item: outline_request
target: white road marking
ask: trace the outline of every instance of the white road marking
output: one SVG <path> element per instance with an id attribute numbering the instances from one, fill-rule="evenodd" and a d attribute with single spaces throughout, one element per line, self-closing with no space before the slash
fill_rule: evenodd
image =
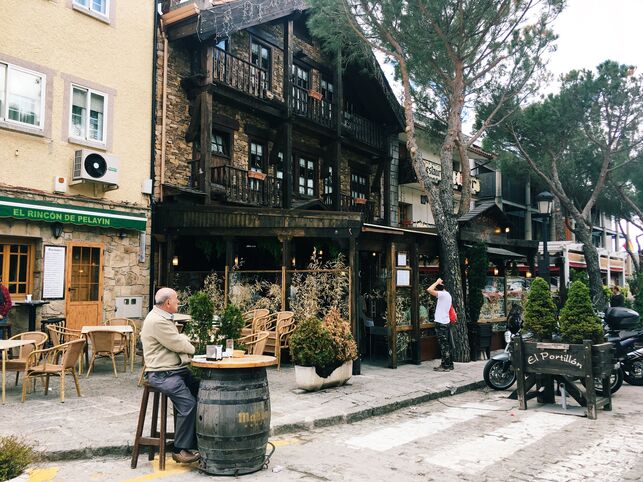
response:
<path id="1" fill-rule="evenodd" d="M 350 446 L 369 449 L 382 452 L 390 449 L 439 432 L 445 430 L 458 423 L 466 422 L 479 416 L 486 411 L 498 409 L 490 405 L 472 403 L 457 407 L 449 408 L 443 411 L 375 431 L 363 436 L 351 438 L 345 442 Z"/>
<path id="2" fill-rule="evenodd" d="M 643 433 L 632 430 L 627 434 L 604 436 L 582 447 L 576 447 L 570 454 L 566 455 L 564 463 L 546 464 L 538 474 L 538 479 L 557 481 L 584 480 L 600 480 L 604 482 L 620 482 L 628 471 L 634 467 L 640 456 L 640 448 L 643 444 Z"/>
<path id="3" fill-rule="evenodd" d="M 531 412 L 519 420 L 490 433 L 475 435 L 459 443 L 447 445 L 424 460 L 429 463 L 467 474 L 475 474 L 539 440 L 543 437 L 556 431 L 577 420 L 575 417 L 541 412 Z"/>

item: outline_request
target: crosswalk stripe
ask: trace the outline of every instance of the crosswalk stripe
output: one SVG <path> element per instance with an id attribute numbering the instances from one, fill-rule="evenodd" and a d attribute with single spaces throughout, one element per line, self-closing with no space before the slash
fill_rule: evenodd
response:
<path id="1" fill-rule="evenodd" d="M 489 405 L 472 403 L 457 407 L 449 408 L 443 411 L 375 431 L 363 436 L 353 437 L 345 442 L 350 446 L 369 449 L 382 452 L 390 449 L 439 432 L 447 429 L 456 424 L 472 420 L 486 411 L 498 409 Z"/>
<path id="2" fill-rule="evenodd" d="M 575 417 L 541 412 L 530 412 L 519 420 L 489 433 L 475 435 L 461 442 L 443 447 L 436 453 L 425 458 L 426 462 L 460 472 L 475 474 L 539 440 L 548 434 L 552 433 L 577 420 Z"/>
<path id="3" fill-rule="evenodd" d="M 601 435 L 601 438 L 581 447 L 576 447 L 572 453 L 566 455 L 564 464 L 546 464 L 538 474 L 539 480 L 550 480 L 555 481 L 566 480 L 599 479 L 603 482 L 616 482 L 624 480 L 624 475 L 638 462 L 640 455 L 640 448 L 643 444 L 643 433 L 637 433 L 633 430 L 626 434 Z M 596 461 L 600 461 L 601 473 L 597 475 Z"/>

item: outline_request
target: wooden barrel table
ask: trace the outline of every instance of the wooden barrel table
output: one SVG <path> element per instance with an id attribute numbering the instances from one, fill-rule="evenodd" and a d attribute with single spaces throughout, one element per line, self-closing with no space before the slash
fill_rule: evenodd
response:
<path id="1" fill-rule="evenodd" d="M 269 436 L 271 415 L 268 383 L 265 366 L 276 365 L 276 357 L 249 355 L 237 358 L 227 358 L 220 361 L 209 361 L 195 357 L 192 362 L 193 366 L 201 368 L 201 379 L 198 397 L 196 429 L 198 447 L 201 457 L 201 470 L 212 475 L 240 475 L 255 472 L 261 469 L 266 461 L 266 448 Z"/>

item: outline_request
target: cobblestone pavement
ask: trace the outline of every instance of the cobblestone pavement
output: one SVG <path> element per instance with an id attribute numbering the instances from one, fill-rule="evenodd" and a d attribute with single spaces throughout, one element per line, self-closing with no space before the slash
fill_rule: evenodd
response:
<path id="1" fill-rule="evenodd" d="M 643 413 L 640 409 L 641 388 L 625 385 L 613 398 L 613 412 L 599 411 L 597 420 L 549 411 L 533 402 L 527 411 L 518 410 L 516 401 L 507 399 L 507 392 L 492 392 L 482 389 L 405 408 L 390 414 L 346 425 L 339 425 L 271 438 L 277 447 L 268 469 L 242 478 L 248 481 L 361 481 L 387 480 L 410 481 L 561 481 L 637 481 L 643 479 L 643 459 L 639 456 L 643 441 Z M 175 465 L 168 457 L 167 471 L 160 472 L 156 464 L 141 456 L 137 470 L 129 469 L 129 459 L 121 458 L 46 463 L 31 468 L 30 473 L 19 477 L 20 481 L 137 481 L 161 479 L 168 481 L 196 481 L 210 478 L 195 467 Z"/>

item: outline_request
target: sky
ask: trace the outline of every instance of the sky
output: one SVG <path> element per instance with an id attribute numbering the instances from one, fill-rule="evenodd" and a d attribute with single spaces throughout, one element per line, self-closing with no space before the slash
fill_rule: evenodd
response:
<path id="1" fill-rule="evenodd" d="M 568 0 L 568 6 L 557 19 L 553 28 L 558 35 L 557 50 L 551 57 L 549 68 L 557 77 L 573 69 L 594 68 L 603 61 L 609 59 L 625 64 L 637 66 L 637 74 L 643 73 L 643 30 L 640 25 L 643 18 L 643 0 Z"/>

